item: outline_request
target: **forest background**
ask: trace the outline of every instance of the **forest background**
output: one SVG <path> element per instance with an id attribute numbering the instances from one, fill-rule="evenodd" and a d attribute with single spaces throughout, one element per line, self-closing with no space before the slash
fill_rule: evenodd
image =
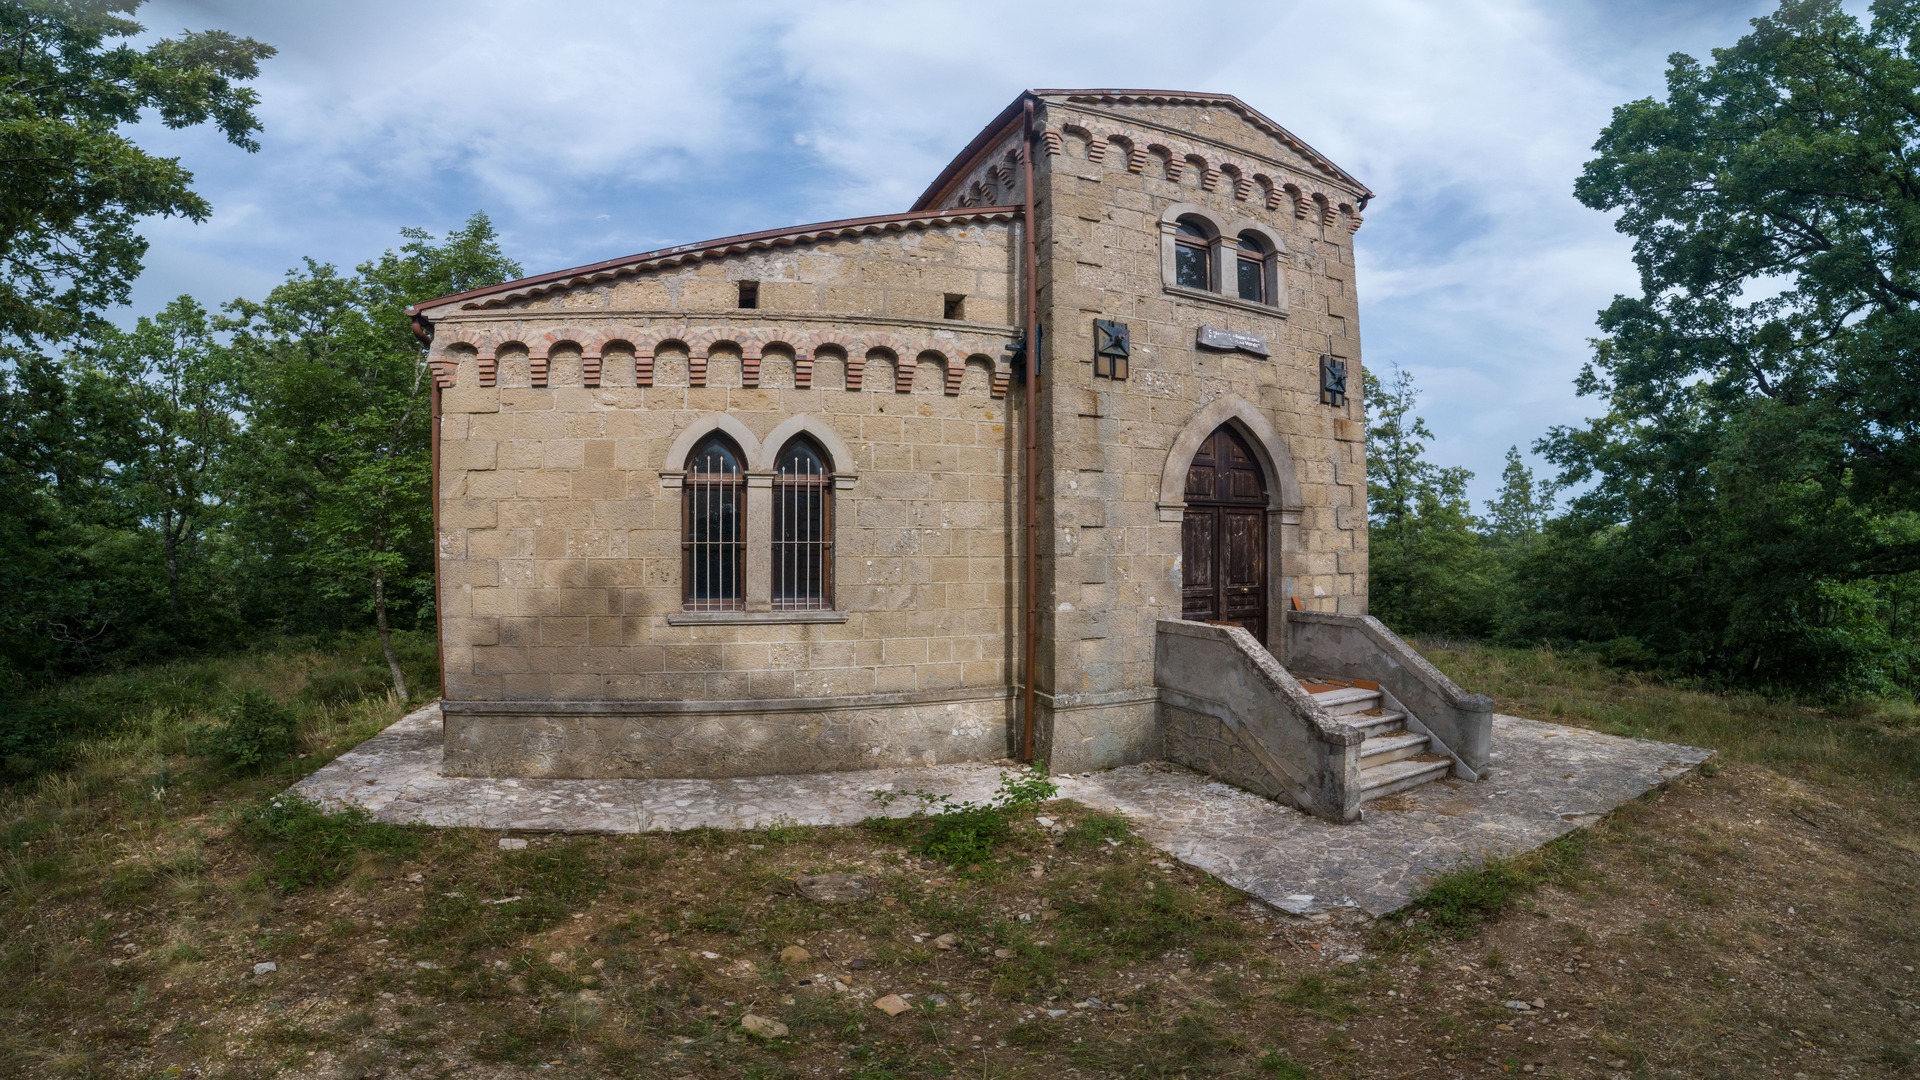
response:
<path id="1" fill-rule="evenodd" d="M 1544 432 L 1536 447 L 1559 473 L 1537 479 L 1513 448 L 1496 498 L 1476 508 L 1466 496 L 1467 472 L 1432 461 L 1412 372 L 1367 373 L 1373 614 L 1401 633 L 1594 650 L 1609 663 L 1677 679 L 1822 698 L 1913 694 L 1920 678 L 1920 186 L 1920 2 L 1881 0 L 1864 23 L 1829 0 L 1790 0 L 1708 64 L 1675 55 L 1665 96 L 1619 106 L 1573 192 L 1632 238 L 1642 289 L 1601 311 L 1592 357 L 1573 388 L 1597 404 L 1594 421 Z M 261 299 L 180 298 L 127 330 L 105 318 L 141 270 L 141 219 L 208 214 L 180 162 L 143 153 L 134 139 L 139 123 L 215 127 L 240 150 L 257 150 L 252 80 L 271 46 L 212 30 L 134 47 L 136 0 L 2 0 L 0 13 L 0 569 L 0 763 L 14 777 L 45 770 L 101 716 L 60 713 L 39 690 L 82 673 L 249 647 L 282 638 L 368 635 L 400 697 L 433 693 L 407 655 L 431 649 L 430 407 L 425 352 L 403 312 L 407 304 L 519 276 L 482 213 L 443 237 L 417 229 L 349 272 L 307 260 Z"/>

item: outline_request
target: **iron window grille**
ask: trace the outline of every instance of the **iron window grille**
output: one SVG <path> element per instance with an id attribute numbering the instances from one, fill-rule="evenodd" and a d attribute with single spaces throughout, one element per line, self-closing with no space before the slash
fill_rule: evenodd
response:
<path id="1" fill-rule="evenodd" d="M 740 610 L 744 595 L 745 481 L 738 451 L 724 436 L 714 435 L 697 446 L 690 457 L 683 487 L 683 605 L 686 610 Z"/>
<path id="2" fill-rule="evenodd" d="M 811 440 L 801 437 L 790 442 L 778 456 L 773 484 L 772 605 L 776 610 L 826 610 L 832 608 L 832 479 L 823 454 Z"/>

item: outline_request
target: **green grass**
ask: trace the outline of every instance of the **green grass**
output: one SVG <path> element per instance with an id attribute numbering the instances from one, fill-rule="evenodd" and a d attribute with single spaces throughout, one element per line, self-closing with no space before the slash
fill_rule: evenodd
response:
<path id="1" fill-rule="evenodd" d="M 1729 762 L 1756 765 L 1823 784 L 1864 785 L 1876 796 L 1920 797 L 1920 710 L 1911 699 L 1860 699 L 1824 704 L 1746 693 L 1717 694 L 1694 684 L 1615 670 L 1591 652 L 1422 642 L 1420 651 L 1460 686 L 1495 697 L 1501 712 L 1582 726 L 1619 735 L 1704 746 L 1716 750 Z"/>
<path id="2" fill-rule="evenodd" d="M 374 821 L 366 810 L 356 806 L 330 814 L 311 801 L 295 794 L 283 793 L 242 809 L 237 818 L 237 831 L 269 860 L 261 876 L 277 888 L 291 890 L 330 884 L 343 880 L 363 854 L 410 855 L 419 848 L 419 836 L 392 825 Z"/>

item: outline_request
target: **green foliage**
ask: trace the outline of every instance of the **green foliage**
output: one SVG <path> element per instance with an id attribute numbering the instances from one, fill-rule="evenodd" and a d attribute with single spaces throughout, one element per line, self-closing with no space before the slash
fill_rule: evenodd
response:
<path id="1" fill-rule="evenodd" d="M 913 850 L 958 868 L 987 862 L 1010 837 L 1013 817 L 1030 811 L 1057 794 L 1057 788 L 1037 766 L 1023 773 L 1003 773 L 995 795 L 984 803 L 953 800 L 950 796 L 918 792 L 909 794 L 922 802 L 921 808 L 900 826 L 915 831 Z M 875 792 L 875 796 L 884 806 L 900 796 L 896 792 Z"/>
<path id="2" fill-rule="evenodd" d="M 1618 212 L 1617 227 L 1633 239 L 1642 293 L 1618 298 L 1600 315 L 1601 338 L 1577 388 L 1606 402 L 1607 412 L 1584 428 L 1556 428 L 1540 445 L 1566 482 L 1588 486 L 1518 573 L 1526 601 L 1525 636 L 1582 640 L 1635 639 L 1671 667 L 1770 684 L 1873 694 L 1920 683 L 1915 604 L 1920 581 L 1920 260 L 1920 175 L 1912 154 L 1920 138 L 1920 6 L 1880 0 L 1867 27 L 1831 0 L 1788 0 L 1709 64 L 1675 55 L 1664 100 L 1640 100 L 1617 108 L 1575 190 L 1589 207 Z"/>
<path id="3" fill-rule="evenodd" d="M 246 86 L 273 48 L 219 31 L 192 32 L 137 48 L 124 42 L 144 32 L 130 17 L 142 0 L 6 0 L 0 4 L 0 159 L 5 159 L 7 183 L 0 190 L 0 344 L 69 336 L 113 304 L 125 302 L 147 246 L 134 229 L 141 218 L 184 216 L 201 222 L 211 207 L 190 188 L 191 174 L 177 159 L 147 155 L 126 132 L 150 114 L 172 129 L 211 123 L 235 146 L 254 152 L 257 96 Z"/>
<path id="4" fill-rule="evenodd" d="M 241 810 L 236 822 L 237 833 L 269 861 L 262 878 L 284 891 L 331 884 L 344 878 L 363 853 L 406 855 L 418 849 L 419 837 L 404 829 L 374 820 L 364 808 L 354 807 L 332 814 L 296 793 L 283 793 Z"/>
<path id="5" fill-rule="evenodd" d="M 1374 615 L 1402 632 L 1477 637 L 1492 633 L 1502 608 L 1498 567 L 1479 534 L 1480 523 L 1472 513 L 1464 489 L 1472 474 L 1464 469 L 1438 467 L 1425 459 L 1426 440 L 1434 438 L 1424 419 L 1415 414 L 1419 395 L 1410 373 L 1396 367 L 1391 382 L 1384 383 L 1363 371 L 1368 418 L 1370 604 Z"/>
<path id="6" fill-rule="evenodd" d="M 221 724 L 198 733 L 193 748 L 196 753 L 221 758 L 230 768 L 240 772 L 255 772 L 277 763 L 292 755 L 298 744 L 298 722 L 293 712 L 261 689 L 248 689 L 229 707 Z"/>

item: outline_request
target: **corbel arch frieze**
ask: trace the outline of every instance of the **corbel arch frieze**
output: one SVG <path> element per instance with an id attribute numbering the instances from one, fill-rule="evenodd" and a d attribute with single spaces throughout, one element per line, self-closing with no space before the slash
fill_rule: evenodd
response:
<path id="1" fill-rule="evenodd" d="M 1297 514 L 1303 507 L 1297 473 L 1289 447 L 1260 409 L 1238 396 L 1227 395 L 1199 410 L 1182 429 L 1170 448 L 1161 479 L 1158 509 L 1162 522 L 1180 522 L 1186 507 L 1184 495 L 1187 473 L 1194 456 L 1204 441 L 1222 424 L 1232 423 L 1247 440 L 1275 491 L 1275 512 Z"/>

